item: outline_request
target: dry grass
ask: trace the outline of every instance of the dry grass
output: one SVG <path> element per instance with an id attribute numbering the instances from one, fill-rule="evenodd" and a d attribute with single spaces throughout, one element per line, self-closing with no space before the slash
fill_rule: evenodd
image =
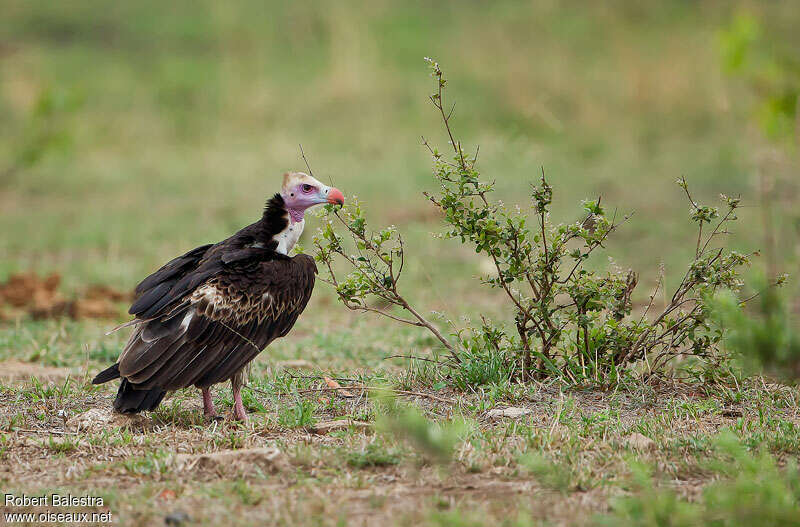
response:
<path id="1" fill-rule="evenodd" d="M 100 494 L 107 499 L 106 506 L 127 525 L 151 525 L 177 510 L 186 512 L 195 524 L 215 525 L 223 518 L 229 524 L 314 525 L 413 525 L 479 518 L 483 521 L 537 518 L 555 525 L 576 524 L 608 509 L 611 498 L 625 492 L 629 460 L 634 457 L 657 467 L 661 478 L 682 495 L 692 498 L 715 476 L 704 467 L 708 443 L 722 428 L 736 429 L 744 441 L 764 442 L 779 458 L 800 453 L 800 417 L 797 410 L 798 389 L 752 381 L 739 388 L 678 383 L 637 386 L 626 391 L 562 390 L 556 386 L 512 387 L 503 397 L 424 390 L 421 396 L 403 397 L 438 422 L 460 414 L 478 423 L 457 450 L 452 462 L 441 466 L 399 440 L 371 428 L 351 428 L 320 435 L 311 432 L 311 423 L 292 427 L 284 414 L 302 400 L 311 405 L 313 421 L 347 418 L 374 421 L 373 398 L 355 388 L 347 399 L 324 389 L 324 380 L 306 379 L 294 387 L 297 395 L 270 395 L 265 387 L 282 385 L 292 373 L 281 373 L 251 383 L 263 393 L 251 392 L 251 420 L 246 426 L 229 420 L 205 422 L 195 391 L 178 392 L 150 417 L 110 417 L 110 391 L 71 381 L 7 383 L 0 398 L 2 449 L 0 473 L 6 491 L 37 495 L 53 489 L 67 489 L 74 494 Z M 524 407 L 532 412 L 518 419 L 488 419 L 485 410 L 507 406 Z M 187 463 L 185 457 L 228 452 L 225 463 Z M 281 452 L 279 460 L 260 458 L 257 448 L 275 448 Z M 631 434 L 644 434 L 653 444 L 631 443 Z M 229 394 L 219 393 L 225 407 Z"/>

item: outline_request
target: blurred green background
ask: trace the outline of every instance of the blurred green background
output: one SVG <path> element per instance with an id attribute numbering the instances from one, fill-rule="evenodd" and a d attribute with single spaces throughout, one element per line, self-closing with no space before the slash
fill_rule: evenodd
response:
<path id="1" fill-rule="evenodd" d="M 470 278 L 482 272 L 480 257 L 458 244 L 431 239 L 440 222 L 420 192 L 433 189 L 430 158 L 419 137 L 444 145 L 440 123 L 426 96 L 434 89 L 422 57 L 436 57 L 450 78 L 449 100 L 457 102 L 453 128 L 470 150 L 480 144 L 480 167 L 487 178 L 496 179 L 500 199 L 523 204 L 529 184 L 544 166 L 556 193 L 556 220 L 580 218 L 580 199 L 602 195 L 604 206 L 635 215 L 608 243 L 617 265 L 641 272 L 640 296 L 648 293 L 663 262 L 668 278 L 677 278 L 694 247 L 687 202 L 673 181 L 685 175 L 699 200 L 714 201 L 719 193 L 741 194 L 745 205 L 732 244 L 747 251 L 761 248 L 763 240 L 759 202 L 759 174 L 770 174 L 782 267 L 796 259 L 797 163 L 792 142 L 768 139 L 756 116 L 760 96 L 757 84 L 724 71 L 725 34 L 742 12 L 758 24 L 768 46 L 800 50 L 800 4 L 796 2 L 391 2 L 57 2 L 0 0 L 0 279 L 20 270 L 59 271 L 67 289 L 98 281 L 127 289 L 170 257 L 198 245 L 219 240 L 258 217 L 265 198 L 278 189 L 283 170 L 304 168 L 298 146 L 301 142 L 317 176 L 362 199 L 373 226 L 395 223 L 406 235 L 410 265 L 406 282 L 412 296 L 433 308 L 494 303 Z M 304 240 L 307 249 L 316 220 L 310 220 Z M 323 300 L 316 310 L 331 311 L 333 305 Z"/>

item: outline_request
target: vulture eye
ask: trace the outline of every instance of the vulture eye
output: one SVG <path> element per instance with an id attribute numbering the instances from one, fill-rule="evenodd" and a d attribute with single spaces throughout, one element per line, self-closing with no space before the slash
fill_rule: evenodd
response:
<path id="1" fill-rule="evenodd" d="M 306 193 L 308 193 L 312 191 L 314 187 L 311 185 L 307 184 L 303 184 L 302 187 L 302 191 Z"/>

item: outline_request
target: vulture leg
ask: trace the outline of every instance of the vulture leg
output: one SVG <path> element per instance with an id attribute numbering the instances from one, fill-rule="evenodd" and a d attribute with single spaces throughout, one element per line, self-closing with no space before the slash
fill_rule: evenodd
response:
<path id="1" fill-rule="evenodd" d="M 213 419 L 218 417 L 217 413 L 214 406 L 209 386 L 204 388 L 201 388 L 203 402 L 204 412 L 204 416 Z"/>
<path id="2" fill-rule="evenodd" d="M 237 373 L 231 380 L 234 401 L 233 414 L 234 419 L 241 421 L 246 423 L 248 419 L 243 404 L 241 396 L 241 388 L 242 384 L 241 373 Z"/>

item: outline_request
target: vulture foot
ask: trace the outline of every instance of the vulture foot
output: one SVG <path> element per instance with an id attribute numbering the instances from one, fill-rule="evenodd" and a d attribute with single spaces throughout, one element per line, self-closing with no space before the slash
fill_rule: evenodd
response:
<path id="1" fill-rule="evenodd" d="M 213 403 L 212 394 L 211 396 L 210 388 L 201 388 L 203 403 L 204 413 L 204 417 L 213 420 L 219 419 L 220 417 L 217 413 Z"/>
<path id="2" fill-rule="evenodd" d="M 232 382 L 232 388 L 234 401 L 233 412 L 233 419 L 246 423 L 248 420 L 246 412 L 244 408 L 241 396 L 241 386 L 236 382 Z"/>

